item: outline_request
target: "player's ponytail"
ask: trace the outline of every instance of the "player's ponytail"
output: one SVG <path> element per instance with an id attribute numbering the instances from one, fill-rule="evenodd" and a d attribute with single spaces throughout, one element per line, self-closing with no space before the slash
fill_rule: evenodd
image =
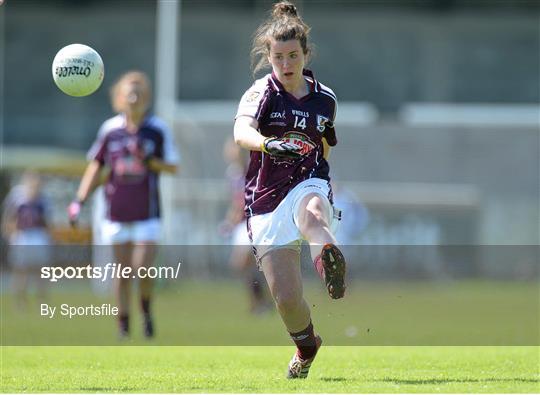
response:
<path id="1" fill-rule="evenodd" d="M 298 13 L 296 7 L 291 3 L 287 1 L 283 1 L 273 5 L 272 14 L 272 16 L 275 20 L 284 16 L 293 17 L 298 17 Z"/>
<path id="2" fill-rule="evenodd" d="M 273 5 L 270 17 L 264 23 L 259 26 L 254 35 L 251 53 L 251 61 L 253 74 L 269 66 L 268 58 L 270 47 L 270 38 L 279 41 L 286 41 L 296 39 L 299 41 L 305 56 L 309 61 L 309 56 L 312 51 L 309 42 L 309 37 L 310 27 L 304 23 L 299 14 L 295 5 L 288 1 L 282 1 Z"/>

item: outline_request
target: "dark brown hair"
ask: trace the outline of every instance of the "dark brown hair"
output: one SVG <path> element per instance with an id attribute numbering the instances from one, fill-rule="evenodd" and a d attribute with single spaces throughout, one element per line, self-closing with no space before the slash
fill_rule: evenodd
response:
<path id="1" fill-rule="evenodd" d="M 309 34 L 310 28 L 300 17 L 294 4 L 288 1 L 282 1 L 273 5 L 271 16 L 257 29 L 254 35 L 253 43 L 251 53 L 251 63 L 254 74 L 269 65 L 267 57 L 268 57 L 270 48 L 270 38 L 279 41 L 286 41 L 296 39 L 299 41 L 304 53 L 308 59 L 312 51 L 309 42 Z"/>

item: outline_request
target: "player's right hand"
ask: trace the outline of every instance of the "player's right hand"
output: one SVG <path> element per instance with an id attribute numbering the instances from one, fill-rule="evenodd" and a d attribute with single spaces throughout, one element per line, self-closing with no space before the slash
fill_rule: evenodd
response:
<path id="1" fill-rule="evenodd" d="M 288 142 L 282 138 L 272 137 L 266 138 L 261 146 L 262 151 L 272 156 L 290 158 L 294 159 L 302 156 L 300 152 L 301 151 L 301 147 L 295 144 Z"/>
<path id="2" fill-rule="evenodd" d="M 82 202 L 77 199 L 75 199 L 68 205 L 67 210 L 69 220 L 70 224 L 72 227 L 76 227 L 81 212 L 82 206 Z"/>

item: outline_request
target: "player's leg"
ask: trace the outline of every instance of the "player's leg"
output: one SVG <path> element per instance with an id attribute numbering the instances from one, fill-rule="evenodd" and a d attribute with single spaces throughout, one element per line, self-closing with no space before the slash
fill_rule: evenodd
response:
<path id="1" fill-rule="evenodd" d="M 266 284 L 264 275 L 258 268 L 255 262 L 252 251 L 250 251 L 247 258 L 249 265 L 247 268 L 247 278 L 249 282 L 250 291 L 254 302 L 253 303 L 252 313 L 257 314 L 261 314 L 273 309 L 273 302 L 269 294 Z"/>
<path id="2" fill-rule="evenodd" d="M 114 292 L 118 309 L 118 321 L 120 336 L 125 338 L 129 333 L 129 310 L 130 304 L 131 282 L 131 278 L 116 278 L 113 280 L 114 284 Z M 122 267 L 130 266 L 132 251 L 132 246 L 130 242 L 113 244 L 113 249 L 116 263 L 122 265 Z"/>
<path id="3" fill-rule="evenodd" d="M 229 265 L 236 271 L 241 278 L 244 284 L 249 298 L 250 308 L 250 312 L 256 314 L 266 311 L 270 306 L 264 283 L 264 275 L 258 270 L 250 245 L 233 245 L 229 261 Z"/>
<path id="4" fill-rule="evenodd" d="M 299 251 L 283 248 L 270 251 L 262 258 L 261 265 L 269 286 L 271 294 L 274 300 L 280 315 L 292 339 L 297 346 L 297 350 L 289 366 L 288 378 L 307 378 L 308 371 L 322 341 L 319 337 L 315 335 L 311 320 L 309 307 L 303 297 L 303 290 L 299 260 Z"/>
<path id="5" fill-rule="evenodd" d="M 11 284 L 11 288 L 16 308 L 26 308 L 28 303 L 27 297 L 28 281 L 28 268 L 20 265 L 16 265 L 12 267 L 10 280 Z"/>
<path id="6" fill-rule="evenodd" d="M 261 265 L 271 293 L 279 313 L 287 329 L 291 333 L 299 332 L 304 329 L 309 325 L 310 319 L 310 313 L 309 308 L 303 297 L 303 292 L 302 281 L 299 262 L 299 252 L 295 250 L 286 248 L 281 248 L 270 251 L 262 258 Z"/>
<path id="7" fill-rule="evenodd" d="M 154 327 L 151 312 L 151 306 L 153 286 L 153 279 L 146 276 L 139 278 L 139 294 L 140 306 L 143 317 L 143 329 L 146 337 L 154 337 Z M 137 241 L 133 247 L 132 259 L 131 263 L 134 270 L 138 270 L 141 267 L 149 268 L 153 265 L 157 250 L 157 244 L 153 241 Z"/>
<path id="8" fill-rule="evenodd" d="M 315 267 L 320 276 L 326 283 L 330 296 L 335 299 L 343 297 L 345 289 L 344 279 L 345 271 L 345 261 L 343 255 L 336 245 L 336 240 L 331 230 L 330 224 L 333 219 L 333 210 L 330 203 L 327 198 L 320 194 L 316 193 L 310 193 L 302 197 L 296 211 L 296 220 L 298 228 L 305 239 L 309 242 L 311 253 Z"/>
<path id="9" fill-rule="evenodd" d="M 8 261 L 10 262 L 11 266 L 10 286 L 14 303 L 17 309 L 23 309 L 27 307 L 28 303 L 28 297 L 30 262 L 29 262 L 32 257 L 33 246 L 24 245 L 24 240 L 21 240 L 23 236 L 22 236 L 21 232 L 14 236 L 8 251 Z"/>
<path id="10" fill-rule="evenodd" d="M 36 265 L 31 268 L 31 275 L 33 283 L 35 284 L 36 294 L 38 301 L 43 302 L 47 299 L 47 283 L 45 279 L 41 278 L 41 266 Z"/>
<path id="11" fill-rule="evenodd" d="M 323 245 L 331 243 L 336 245 L 336 240 L 330 229 L 330 222 L 332 219 L 330 216 L 331 208 L 328 199 L 317 193 L 310 193 L 303 197 L 297 210 L 298 228 L 306 240 L 312 245 Z"/>

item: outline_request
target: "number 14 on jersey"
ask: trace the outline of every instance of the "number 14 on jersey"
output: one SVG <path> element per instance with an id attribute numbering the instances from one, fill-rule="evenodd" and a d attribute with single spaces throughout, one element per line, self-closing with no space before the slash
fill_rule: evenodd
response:
<path id="1" fill-rule="evenodd" d="M 301 128 L 303 131 L 306 127 L 306 118 L 297 116 L 295 116 L 294 128 Z"/>

